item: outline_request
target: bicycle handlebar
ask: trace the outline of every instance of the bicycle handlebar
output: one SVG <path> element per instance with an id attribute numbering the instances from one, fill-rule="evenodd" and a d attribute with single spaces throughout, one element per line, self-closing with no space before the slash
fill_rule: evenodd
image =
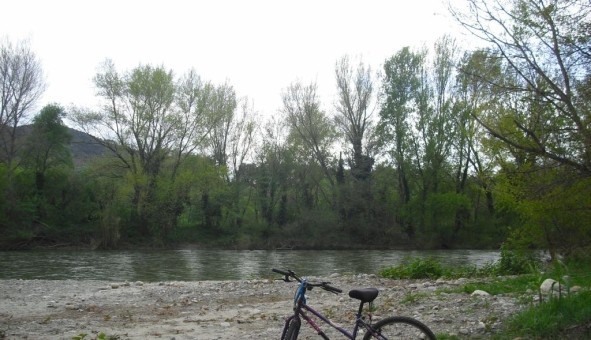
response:
<path id="1" fill-rule="evenodd" d="M 330 282 L 325 282 L 315 283 L 307 282 L 306 284 L 308 289 L 312 289 L 314 287 L 319 287 L 327 291 L 337 294 L 342 292 L 342 290 L 330 285 Z M 294 279 L 300 283 L 302 283 L 302 279 L 295 274 L 292 270 L 283 270 L 272 268 L 273 272 L 283 275 L 284 277 L 282 280 L 286 282 L 291 282 L 290 278 Z"/>

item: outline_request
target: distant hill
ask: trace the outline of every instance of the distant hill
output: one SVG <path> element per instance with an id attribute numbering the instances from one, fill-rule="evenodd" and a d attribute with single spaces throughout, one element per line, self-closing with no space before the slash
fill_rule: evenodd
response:
<path id="1" fill-rule="evenodd" d="M 70 145 L 74 162 L 74 164 L 79 165 L 84 164 L 93 158 L 103 156 L 109 152 L 109 150 L 95 141 L 95 139 L 90 135 L 84 132 L 75 129 L 69 128 L 69 133 L 71 134 L 72 138 Z"/>
<path id="2" fill-rule="evenodd" d="M 72 137 L 70 144 L 70 146 L 74 163 L 77 166 L 83 165 L 92 159 L 107 154 L 109 150 L 96 142 L 92 136 L 84 132 L 72 128 L 68 128 L 68 131 Z M 32 132 L 32 125 L 25 125 L 17 127 L 17 140 L 23 140 Z"/>

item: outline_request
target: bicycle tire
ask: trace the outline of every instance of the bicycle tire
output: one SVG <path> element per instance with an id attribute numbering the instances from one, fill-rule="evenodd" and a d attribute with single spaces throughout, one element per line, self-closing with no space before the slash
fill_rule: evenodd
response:
<path id="1" fill-rule="evenodd" d="M 382 320 L 371 326 L 378 335 L 378 336 L 374 336 L 368 331 L 363 338 L 363 340 L 380 339 L 379 335 L 384 335 L 384 338 L 389 339 L 425 339 L 436 340 L 436 337 L 432 331 L 423 323 L 415 319 L 408 317 L 399 316 L 395 317 L 390 317 Z"/>
<path id="2" fill-rule="evenodd" d="M 299 332 L 301 324 L 301 319 L 298 317 L 293 317 L 289 322 L 285 331 L 281 338 L 281 340 L 296 340 L 299 334 Z"/>

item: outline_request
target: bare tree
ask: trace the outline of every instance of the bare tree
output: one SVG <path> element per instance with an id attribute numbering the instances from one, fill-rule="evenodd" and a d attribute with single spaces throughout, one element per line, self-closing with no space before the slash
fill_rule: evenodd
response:
<path id="1" fill-rule="evenodd" d="M 212 100 L 209 109 L 210 124 L 212 127 L 208 137 L 208 143 L 217 166 L 226 166 L 228 158 L 228 145 L 237 104 L 235 89 L 227 83 L 215 88 L 212 94 Z"/>
<path id="2" fill-rule="evenodd" d="M 20 42 L 15 45 L 6 40 L 0 47 L 0 160 L 8 165 L 12 163 L 16 154 L 16 131 L 17 127 L 31 110 L 44 91 L 45 87 L 41 65 L 35 54 L 31 51 L 27 42 Z"/>
<path id="3" fill-rule="evenodd" d="M 249 154 L 253 145 L 255 142 L 255 137 L 258 127 L 255 120 L 256 112 L 247 98 L 243 98 L 240 107 L 240 115 L 236 116 L 232 125 L 232 130 L 229 141 L 230 157 L 233 175 L 236 180 L 239 173 L 240 166 L 242 165 Z"/>
<path id="4" fill-rule="evenodd" d="M 335 70 L 338 100 L 335 106 L 337 113 L 335 120 L 336 125 L 344 134 L 352 149 L 351 171 L 355 179 L 365 179 L 369 176 L 374 161 L 368 153 L 371 146 L 366 144 L 366 151 L 363 145 L 372 126 L 370 106 L 374 97 L 374 86 L 371 74 L 371 68 L 365 66 L 361 60 L 356 68 L 352 65 L 348 56 L 344 56 L 336 63 Z"/>

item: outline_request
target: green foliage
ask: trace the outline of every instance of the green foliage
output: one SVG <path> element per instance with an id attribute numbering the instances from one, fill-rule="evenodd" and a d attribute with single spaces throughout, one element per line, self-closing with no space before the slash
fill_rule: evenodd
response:
<path id="1" fill-rule="evenodd" d="M 88 338 L 88 334 L 86 333 L 80 333 L 77 335 L 72 337 L 72 340 L 82 340 L 86 339 L 93 340 L 116 340 L 120 339 L 120 336 L 116 335 L 110 336 L 103 332 L 97 332 L 96 336 Z"/>
<path id="2" fill-rule="evenodd" d="M 535 257 L 533 252 L 528 250 L 510 250 L 505 244 L 501 248 L 501 256 L 498 265 L 498 273 L 504 275 L 516 275 L 530 273 L 535 270 L 539 260 Z"/>
<path id="3" fill-rule="evenodd" d="M 435 279 L 441 277 L 444 272 L 443 266 L 438 261 L 433 258 L 414 258 L 413 260 L 407 259 L 401 264 L 390 268 L 384 269 L 380 271 L 380 275 L 387 278 L 398 279 Z"/>
<path id="4" fill-rule="evenodd" d="M 539 279 L 535 274 L 526 274 L 513 277 L 504 277 L 488 276 L 495 279 L 479 282 L 475 282 L 464 285 L 460 288 L 464 292 L 470 294 L 476 290 L 483 290 L 493 295 L 513 293 L 524 294 L 527 290 L 536 291 L 538 290 L 540 284 Z"/>
<path id="5" fill-rule="evenodd" d="M 455 267 L 446 266 L 442 264 L 437 260 L 431 257 L 425 258 L 405 258 L 399 265 L 383 269 L 379 274 L 384 277 L 395 279 L 434 279 L 442 277 L 450 278 L 485 277 L 491 277 L 499 275 L 515 275 L 533 273 L 537 268 L 537 260 L 530 253 L 525 255 L 503 249 L 501 253 L 501 257 L 498 262 L 485 264 L 484 266 L 478 267 L 471 265 L 467 266 Z"/>
<path id="6" fill-rule="evenodd" d="M 560 299 L 552 299 L 540 305 L 533 305 L 511 318 L 508 323 L 507 328 L 507 332 L 513 336 L 525 336 L 539 338 L 588 338 L 590 335 L 586 325 L 591 318 L 591 292 L 585 291 L 580 293 L 571 295 Z"/>

